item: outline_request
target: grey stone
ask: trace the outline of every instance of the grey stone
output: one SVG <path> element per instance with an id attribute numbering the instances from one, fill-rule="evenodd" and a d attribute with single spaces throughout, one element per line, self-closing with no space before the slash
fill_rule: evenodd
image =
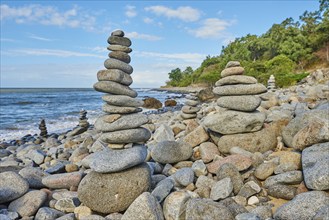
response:
<path id="1" fill-rule="evenodd" d="M 58 200 L 57 200 L 55 204 L 55 209 L 56 209 L 63 212 L 67 213 L 68 212 L 74 212 L 74 209 L 80 205 L 80 201 L 76 198 L 63 198 Z"/>
<path id="2" fill-rule="evenodd" d="M 175 141 L 174 133 L 171 128 L 167 125 L 165 124 L 161 124 L 155 131 L 153 135 L 153 139 L 158 142 L 165 141 Z"/>
<path id="3" fill-rule="evenodd" d="M 326 206 L 329 204 L 329 197 L 327 193 L 322 191 L 311 191 L 309 192 L 302 193 L 298 195 L 294 198 L 294 199 L 278 208 L 274 214 L 274 219 L 312 219 L 312 217 L 316 215 L 317 211 Z"/>
<path id="4" fill-rule="evenodd" d="M 182 111 L 181 116 L 183 119 L 192 119 L 197 117 L 197 114 L 196 113 L 192 114 L 183 113 Z"/>
<path id="5" fill-rule="evenodd" d="M 141 106 L 145 103 L 143 101 L 138 99 L 129 97 L 130 96 L 118 95 L 107 95 L 107 94 L 102 97 L 103 101 L 104 101 L 111 105 L 121 106 L 134 107 L 143 107 Z"/>
<path id="6" fill-rule="evenodd" d="M 273 174 L 274 170 L 276 167 L 276 165 L 274 163 L 270 162 L 266 163 L 263 163 L 258 166 L 255 171 L 254 174 L 258 179 L 263 180 L 264 180 Z"/>
<path id="7" fill-rule="evenodd" d="M 67 214 L 66 214 L 56 219 L 57 220 L 74 220 L 76 219 L 74 213 L 69 213 Z M 90 218 L 86 219 L 85 217 L 82 217 L 81 220 L 103 220 L 104 218 L 100 216 L 96 215 L 93 215 L 89 216 L 93 218 Z M 97 216 L 101 218 L 94 218 L 92 217 Z"/>
<path id="8" fill-rule="evenodd" d="M 4 214 L 0 214 L 0 219 L 3 220 L 12 220 L 10 217 Z"/>
<path id="9" fill-rule="evenodd" d="M 201 160 L 195 160 L 197 161 L 193 162 L 192 167 L 193 172 L 194 170 L 195 176 L 197 176 L 198 177 L 202 175 L 207 175 L 208 171 L 207 173 L 207 168 L 203 161 Z"/>
<path id="10" fill-rule="evenodd" d="M 120 45 L 124 46 L 129 47 L 131 46 L 131 42 L 129 38 L 123 37 L 112 35 L 108 38 L 107 42 L 112 45 Z"/>
<path id="11" fill-rule="evenodd" d="M 189 114 L 193 114 L 198 112 L 198 110 L 199 112 L 201 108 L 199 107 L 187 106 L 183 106 L 181 110 L 182 110 L 183 113 Z"/>
<path id="12" fill-rule="evenodd" d="M 275 184 L 268 187 L 268 194 L 273 197 L 277 198 L 286 199 L 284 200 L 289 200 L 293 199 L 296 195 L 296 192 L 297 188 L 289 185 L 279 184 Z"/>
<path id="13" fill-rule="evenodd" d="M 191 220 L 203 220 L 216 219 L 220 216 L 221 219 L 230 220 L 234 220 L 234 217 L 227 207 L 211 200 L 203 199 L 191 199 L 187 202 L 186 207 L 186 219 Z"/>
<path id="14" fill-rule="evenodd" d="M 106 60 L 105 60 L 104 64 L 105 68 L 110 69 L 117 69 L 121 70 L 126 73 L 129 74 L 131 74 L 133 71 L 133 67 L 128 64 L 122 61 L 116 59 L 110 58 Z"/>
<path id="15" fill-rule="evenodd" d="M 119 51 L 123 52 L 128 53 L 132 52 L 132 49 L 128 47 L 120 45 L 110 45 L 106 48 L 109 50 L 114 51 Z"/>
<path id="16" fill-rule="evenodd" d="M 231 179 L 233 187 L 233 190 L 234 194 L 238 194 L 238 193 L 243 185 L 243 179 L 237 168 L 232 164 L 230 163 L 226 163 L 222 165 L 221 165 L 216 174 L 218 179 L 220 180 L 228 177 Z"/>
<path id="17" fill-rule="evenodd" d="M 128 129 L 111 132 L 102 133 L 102 135 L 98 139 L 106 143 L 120 144 L 145 142 L 150 139 L 151 135 L 150 131 L 144 128 L 135 128 L 133 129 Z"/>
<path id="18" fill-rule="evenodd" d="M 196 185 L 197 188 L 206 188 L 204 187 L 212 188 L 213 186 L 216 182 L 216 181 L 206 176 L 202 176 L 198 177 L 198 178 L 195 185 Z"/>
<path id="19" fill-rule="evenodd" d="M 90 167 L 94 170 L 99 173 L 111 173 L 121 171 L 129 168 L 135 166 L 144 162 L 147 156 L 147 147 L 140 145 L 142 146 L 135 146 L 131 148 L 126 149 L 114 150 L 107 149 L 99 152 L 96 152 L 92 162 L 91 161 Z"/>
<path id="20" fill-rule="evenodd" d="M 144 220 L 148 219 L 149 220 L 164 220 L 164 218 L 161 206 L 154 196 L 152 196 L 149 192 L 145 192 L 138 197 L 136 199 L 129 207 L 125 212 L 121 219 L 122 220 L 130 220 L 132 219 L 137 220 Z"/>
<path id="21" fill-rule="evenodd" d="M 40 150 L 30 150 L 26 155 L 26 157 L 31 159 L 32 160 L 37 164 L 39 165 L 42 164 L 46 155 L 45 152 L 44 152 Z"/>
<path id="22" fill-rule="evenodd" d="M 224 85 L 241 84 L 255 84 L 257 83 L 257 79 L 253 77 L 249 76 L 239 75 L 231 75 L 233 76 L 229 76 L 222 78 L 216 82 L 215 86 L 217 87 L 220 86 Z"/>
<path id="23" fill-rule="evenodd" d="M 318 190 L 329 190 L 329 171 L 328 167 L 329 157 L 329 142 L 325 142 L 327 143 L 316 144 L 303 150 L 302 155 L 302 163 L 304 179 L 305 184 L 309 189 Z"/>
<path id="24" fill-rule="evenodd" d="M 277 184 L 298 184 L 303 181 L 302 171 L 290 171 L 288 172 L 287 172 L 273 176 L 271 176 L 266 179 L 264 183 L 264 187 L 267 188 L 272 185 Z"/>
<path id="25" fill-rule="evenodd" d="M 225 96 L 244 95 L 255 95 L 263 93 L 267 91 L 266 87 L 263 85 L 259 83 L 255 84 L 247 84 L 231 85 L 227 85 L 216 87 L 213 90 L 214 93 L 221 96 Z"/>
<path id="26" fill-rule="evenodd" d="M 225 177 L 227 178 L 222 179 L 214 184 L 212 188 L 211 189 L 210 198 L 215 201 L 220 199 L 224 199 L 226 198 L 232 193 L 233 189 L 233 184 L 230 178 L 229 177 Z"/>
<path id="27" fill-rule="evenodd" d="M 80 172 L 70 172 L 72 173 L 55 174 L 47 176 L 42 179 L 42 183 L 46 186 L 53 189 L 70 189 L 70 187 L 77 187 L 79 184 L 82 178 L 82 173 Z"/>
<path id="28" fill-rule="evenodd" d="M 232 155 L 236 154 L 245 156 L 251 158 L 253 158 L 254 154 L 250 152 L 239 147 L 232 147 L 230 150 L 230 154 Z"/>
<path id="29" fill-rule="evenodd" d="M 78 196 L 77 192 L 75 191 L 60 190 L 53 192 L 52 197 L 53 199 L 58 200 L 65 198 L 77 198 Z"/>
<path id="30" fill-rule="evenodd" d="M 186 100 L 185 103 L 185 105 L 189 106 L 193 106 L 193 107 L 198 105 L 200 103 L 198 101 L 194 100 Z"/>
<path id="31" fill-rule="evenodd" d="M 52 220 L 57 219 L 62 216 L 64 215 L 64 213 L 59 211 L 52 208 L 44 207 L 43 207 L 39 209 L 35 216 L 35 220 Z"/>
<path id="32" fill-rule="evenodd" d="M 189 159 L 192 155 L 193 151 L 191 145 L 181 141 L 175 142 L 177 141 L 162 141 L 153 147 L 151 151 L 151 155 L 153 159 L 157 162 L 165 164 L 168 163 L 175 163 Z"/>
<path id="33" fill-rule="evenodd" d="M 166 178 L 158 183 L 154 190 L 153 190 L 151 194 L 157 199 L 157 201 L 161 203 L 169 194 L 174 186 L 174 180 L 170 178 Z"/>
<path id="34" fill-rule="evenodd" d="M 105 103 L 102 108 L 103 112 L 111 114 L 128 114 L 140 112 L 143 110 L 141 108 L 131 107 L 124 107 L 112 105 Z"/>
<path id="35" fill-rule="evenodd" d="M 213 131 L 217 132 L 221 134 L 231 134 L 251 132 L 259 131 L 262 127 L 264 123 L 265 119 L 265 114 L 258 112 L 249 113 L 234 111 L 225 111 L 223 112 L 217 113 L 210 115 L 206 116 L 203 123 L 208 128 Z"/>
<path id="36" fill-rule="evenodd" d="M 226 96 L 220 97 L 217 101 L 217 103 L 220 107 L 229 109 L 234 110 L 251 112 L 255 111 L 260 105 L 261 104 L 261 100 L 259 97 L 253 96 L 247 95 L 249 96 L 244 95 L 242 96 Z"/>
<path id="37" fill-rule="evenodd" d="M 230 61 L 226 64 L 225 68 L 236 67 L 241 66 L 239 61 Z"/>
<path id="38" fill-rule="evenodd" d="M 222 78 L 233 75 L 243 75 L 244 73 L 244 68 L 240 66 L 233 66 L 226 68 L 221 72 L 221 76 Z"/>
<path id="39" fill-rule="evenodd" d="M 193 183 L 194 177 L 194 173 L 192 169 L 190 168 L 180 168 L 182 169 L 178 169 L 173 176 L 174 178 L 180 185 L 185 186 L 189 185 L 189 184 Z"/>
<path id="40" fill-rule="evenodd" d="M 315 216 L 313 216 L 312 220 L 329 220 L 329 203 L 328 205 L 323 207 L 318 210 Z"/>
<path id="41" fill-rule="evenodd" d="M 129 96 L 133 98 L 137 97 L 137 92 L 133 90 L 127 86 L 121 84 L 116 82 L 110 81 L 100 81 L 94 84 L 94 88 L 96 91 L 113 94 L 118 95 L 125 95 Z"/>
<path id="42" fill-rule="evenodd" d="M 121 30 L 116 30 L 112 32 L 111 35 L 111 36 L 115 36 L 122 37 L 126 34 Z"/>
<path id="43" fill-rule="evenodd" d="M 49 175 L 49 173 L 45 172 L 44 171 L 37 167 L 26 167 L 19 171 L 19 173 L 29 184 L 30 188 L 38 189 L 41 188 L 45 187 L 44 183 L 43 185 L 42 182 L 42 178 Z"/>
<path id="44" fill-rule="evenodd" d="M 126 63 L 129 64 L 131 60 L 130 56 L 126 53 L 125 52 L 117 51 L 114 51 L 110 52 L 108 56 L 111 58 L 117 59 Z"/>
<path id="45" fill-rule="evenodd" d="M 45 172 L 51 174 L 62 172 L 65 170 L 65 165 L 63 163 L 59 162 L 54 165 L 46 169 Z"/>
<path id="46" fill-rule="evenodd" d="M 35 215 L 38 210 L 46 200 L 47 198 L 47 193 L 43 191 L 35 190 L 34 190 L 26 193 L 26 194 L 19 198 L 11 202 L 8 207 L 8 210 L 19 213 L 20 216 L 23 217 L 31 216 Z"/>
<path id="47" fill-rule="evenodd" d="M 142 193 L 149 190 L 151 185 L 150 168 L 145 162 L 143 164 L 133 167 L 127 170 L 115 173 L 103 174 L 92 171 L 85 176 L 79 185 L 78 192 L 79 200 L 94 211 L 106 214 L 116 212 L 121 212 L 127 209 L 134 200 Z"/>
<path id="48" fill-rule="evenodd" d="M 238 194 L 239 195 L 244 197 L 247 198 L 251 197 L 251 196 L 256 194 L 260 192 L 261 190 L 260 186 L 256 183 L 254 181 L 250 181 L 246 183 L 245 183 L 240 190 Z"/>
<path id="49" fill-rule="evenodd" d="M 272 213 L 271 206 L 269 205 L 265 205 L 261 206 L 258 206 L 250 211 L 250 213 L 256 214 L 257 215 L 262 219 L 271 219 L 272 217 Z"/>
<path id="50" fill-rule="evenodd" d="M 10 171 L 6 171 L 8 172 L 4 172 L 0 173 L 0 204 L 3 203 L 12 201 L 22 196 L 28 191 L 29 187 L 29 186 L 28 182 L 19 175 L 14 172 Z"/>
<path id="51" fill-rule="evenodd" d="M 242 214 L 238 214 L 236 217 L 235 215 L 235 220 L 261 220 L 261 219 L 257 214 L 251 213 L 241 213 Z"/>
<path id="52" fill-rule="evenodd" d="M 166 220 L 169 219 L 185 219 L 186 203 L 189 199 L 194 197 L 196 196 L 192 193 L 188 191 L 176 191 L 168 195 L 163 204 L 163 212 Z"/>
<path id="53" fill-rule="evenodd" d="M 131 85 L 133 81 L 130 75 L 126 73 L 121 70 L 117 69 L 105 69 L 107 70 L 102 70 L 98 71 L 97 76 L 98 80 L 101 81 L 113 81 L 127 86 Z"/>

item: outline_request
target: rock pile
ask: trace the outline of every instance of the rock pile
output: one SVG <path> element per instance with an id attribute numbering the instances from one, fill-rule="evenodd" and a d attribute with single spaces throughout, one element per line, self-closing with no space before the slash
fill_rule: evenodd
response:
<path id="1" fill-rule="evenodd" d="M 119 30 L 113 32 L 108 39 L 110 53 L 109 57 L 104 64 L 107 70 L 100 70 L 97 75 L 99 81 L 94 86 L 95 90 L 106 93 L 102 98 L 105 103 L 103 107 L 105 114 L 97 119 L 95 123 L 95 128 L 102 133 L 97 141 L 104 143 L 105 149 L 94 154 L 90 161 L 90 167 L 93 169 L 81 182 L 78 189 L 78 194 L 80 201 L 93 210 L 101 213 L 105 213 L 121 212 L 127 209 L 132 202 L 141 194 L 150 188 L 150 170 L 147 164 L 143 163 L 147 156 L 147 149 L 144 144 L 151 136 L 150 131 L 140 126 L 148 123 L 148 119 L 146 115 L 141 114 L 143 101 L 136 99 L 138 93 L 129 87 L 133 81 L 130 75 L 134 69 L 129 65 L 131 57 L 127 54 L 132 51 L 130 47 L 131 43 L 130 39 L 126 38 L 123 31 Z"/>
<path id="2" fill-rule="evenodd" d="M 42 119 L 39 125 L 40 132 L 40 136 L 43 137 L 47 137 L 48 134 L 45 121 L 46 120 Z"/>
<path id="3" fill-rule="evenodd" d="M 197 94 L 195 93 L 190 93 L 186 98 L 185 104 L 182 108 L 182 110 L 181 117 L 184 119 L 193 119 L 197 117 L 197 113 L 200 109 L 201 108 L 196 106 L 200 103 L 198 101 Z"/>
<path id="4" fill-rule="evenodd" d="M 274 75 L 271 75 L 267 83 L 269 83 L 267 85 L 267 89 L 271 91 L 275 91 L 276 87 L 275 83 L 275 79 Z"/>
<path id="5" fill-rule="evenodd" d="M 79 121 L 79 126 L 84 128 L 88 128 L 89 127 L 88 118 L 86 117 L 87 113 L 87 111 L 85 110 L 81 110 L 79 114 L 80 114 Z"/>

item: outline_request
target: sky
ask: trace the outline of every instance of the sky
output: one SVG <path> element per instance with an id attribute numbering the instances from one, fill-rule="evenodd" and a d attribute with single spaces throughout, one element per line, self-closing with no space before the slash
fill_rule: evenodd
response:
<path id="1" fill-rule="evenodd" d="M 120 29 L 131 39 L 133 51 L 130 55 L 132 60 L 130 64 L 135 69 L 131 76 L 134 81 L 131 87 L 136 88 L 156 88 L 164 85 L 168 78 L 168 73 L 177 67 L 183 70 L 188 66 L 196 69 L 208 55 L 215 56 L 220 54 L 221 48 L 237 37 L 241 37 L 249 33 L 260 35 L 264 33 L 275 23 L 280 23 L 286 18 L 291 17 L 297 20 L 302 13 L 306 10 L 312 11 L 317 10 L 319 5 L 317 0 L 292 1 L 286 0 L 269 1 L 265 0 L 251 1 L 244 0 L 218 1 L 175 1 L 171 0 L 163 1 L 69 1 L 65 0 L 55 1 L 5 1 L 1 1 L 0 5 L 1 35 L 0 40 L 1 46 L 0 87 L 31 88 L 91 88 L 97 80 L 97 74 L 98 70 L 104 69 L 103 63 L 108 58 L 107 39 L 112 31 Z"/>

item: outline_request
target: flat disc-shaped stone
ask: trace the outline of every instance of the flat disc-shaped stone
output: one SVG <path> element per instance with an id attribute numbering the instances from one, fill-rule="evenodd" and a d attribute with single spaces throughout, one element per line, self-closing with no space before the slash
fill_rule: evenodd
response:
<path id="1" fill-rule="evenodd" d="M 109 40 L 107 40 L 109 44 L 114 45 L 120 45 L 128 47 L 132 46 L 130 45 L 132 44 L 130 39 L 129 38 L 116 36 L 111 35 L 108 39 Z"/>
<path id="2" fill-rule="evenodd" d="M 102 98 L 105 102 L 111 105 L 119 106 L 136 107 L 142 107 L 144 103 L 143 101 L 138 99 L 129 97 L 130 96 L 118 95 L 104 95 Z"/>
<path id="3" fill-rule="evenodd" d="M 220 97 L 217 101 L 217 103 L 220 107 L 229 109 L 234 110 L 242 111 L 246 111 L 250 112 L 254 111 L 258 108 L 261 103 L 261 99 L 258 97 L 251 95 L 247 96 L 226 96 Z"/>
<path id="4" fill-rule="evenodd" d="M 111 58 L 107 59 L 106 59 L 104 63 L 105 68 L 110 69 L 118 69 L 124 71 L 126 73 L 131 74 L 133 71 L 133 67 L 128 64 L 119 60 Z"/>
<path id="5" fill-rule="evenodd" d="M 117 51 L 113 51 L 111 52 L 107 55 L 111 58 L 117 59 L 126 63 L 129 64 L 131 60 L 130 56 L 126 53 L 125 52 Z"/>
<path id="6" fill-rule="evenodd" d="M 106 104 L 104 104 L 102 108 L 103 111 L 107 113 L 116 114 L 125 114 L 141 112 L 142 110 L 141 108 L 131 107 L 125 107 L 117 106 Z"/>
<path id="7" fill-rule="evenodd" d="M 246 84 L 232 85 L 228 85 L 216 87 L 213 90 L 214 93 L 221 96 L 238 95 L 253 95 L 260 94 L 266 92 L 267 92 L 267 88 L 263 85 L 259 83 L 257 84 Z"/>
<path id="8" fill-rule="evenodd" d="M 229 85 L 234 84 L 255 84 L 257 83 L 257 79 L 253 77 L 249 76 L 241 75 L 231 75 L 233 76 L 229 76 L 222 78 L 216 82 L 215 86 Z"/>
<path id="9" fill-rule="evenodd" d="M 191 112 L 190 114 L 182 112 L 181 115 L 182 118 L 185 119 L 190 119 L 198 117 L 197 116 L 197 114 L 195 113 L 192 114 Z"/>
<path id="10" fill-rule="evenodd" d="M 122 37 L 125 35 L 123 31 L 121 30 L 116 30 L 112 32 L 111 35 L 111 36 L 115 36 Z"/>
<path id="11" fill-rule="evenodd" d="M 244 73 L 244 69 L 245 68 L 241 67 L 237 66 L 239 67 L 232 67 L 226 68 L 221 72 L 221 76 L 222 78 L 233 75 L 243 75 Z"/>
<path id="12" fill-rule="evenodd" d="M 188 114 L 193 114 L 197 112 L 202 108 L 199 107 L 185 106 L 182 107 L 182 112 Z"/>
<path id="13" fill-rule="evenodd" d="M 119 144 L 132 143 L 136 143 L 145 142 L 150 139 L 151 135 L 150 131 L 145 128 L 134 128 L 136 129 L 131 129 L 102 133 L 102 134 L 99 139 L 104 142 L 106 143 Z"/>
<path id="14" fill-rule="evenodd" d="M 111 81 L 101 81 L 94 84 L 94 88 L 96 91 L 113 94 L 121 95 L 125 95 L 129 96 L 133 98 L 137 97 L 137 92 L 133 90 L 127 86 Z"/>
<path id="15" fill-rule="evenodd" d="M 106 48 L 111 51 L 119 51 L 123 52 L 128 53 L 132 52 L 132 49 L 128 47 L 120 45 L 110 45 Z"/>
<path id="16" fill-rule="evenodd" d="M 113 81 L 127 86 L 131 85 L 133 81 L 130 75 L 126 73 L 121 70 L 117 69 L 105 69 L 107 70 L 102 70 L 98 71 L 97 75 L 98 81 Z"/>

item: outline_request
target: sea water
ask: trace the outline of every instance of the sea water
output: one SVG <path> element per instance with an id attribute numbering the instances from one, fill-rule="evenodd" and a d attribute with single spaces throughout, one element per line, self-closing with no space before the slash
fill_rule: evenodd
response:
<path id="1" fill-rule="evenodd" d="M 103 94 L 92 89 L 84 88 L 0 88 L 0 140 L 10 140 L 19 138 L 27 134 L 39 134 L 38 126 L 42 118 L 45 119 L 48 133 L 56 133 L 63 132 L 77 126 L 79 119 L 79 111 L 83 109 L 87 111 L 88 122 L 93 124 L 98 116 L 102 114 L 102 108 L 103 102 L 101 98 Z M 159 91 L 152 89 L 134 89 L 139 93 L 137 98 L 142 99 L 146 97 L 153 97 L 159 100 L 163 103 L 167 98 L 174 98 L 178 103 L 182 103 L 183 99 L 181 94 L 171 93 L 164 91 Z"/>

